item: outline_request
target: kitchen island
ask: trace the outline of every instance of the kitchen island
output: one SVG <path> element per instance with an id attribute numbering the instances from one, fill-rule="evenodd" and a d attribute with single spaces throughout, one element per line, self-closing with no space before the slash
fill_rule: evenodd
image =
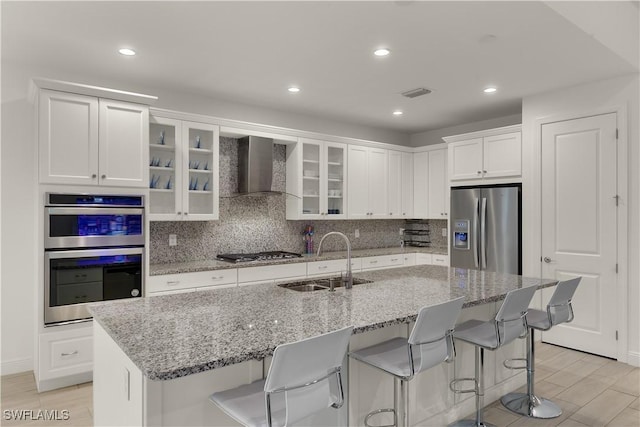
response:
<path id="1" fill-rule="evenodd" d="M 373 282 L 354 286 L 352 290 L 297 292 L 270 284 L 93 304 L 90 309 L 94 317 L 94 420 L 96 425 L 231 425 L 235 424 L 208 401 L 209 394 L 261 378 L 266 373 L 270 356 L 277 345 L 302 339 L 351 325 L 355 327 L 350 347 L 354 350 L 399 335 L 405 336 L 420 307 L 466 296 L 462 320 L 472 317 L 490 318 L 495 312 L 496 305 L 510 290 L 528 286 L 545 287 L 555 285 L 555 281 L 471 270 L 434 266 L 417 266 L 362 273 L 354 276 Z M 473 411 L 469 396 L 453 397 L 448 390 L 448 382 L 452 377 L 470 376 L 473 367 L 471 347 L 460 345 L 456 362 L 423 373 L 410 384 L 412 423 L 438 419 L 449 420 Z M 330 409 L 308 422 L 323 425 L 361 425 L 364 414 L 376 407 L 390 407 L 392 400 L 392 387 L 389 379 L 353 361 L 345 361 L 348 404 L 338 411 Z M 524 376 L 502 371 L 496 361 L 491 371 L 494 381 L 487 381 L 487 400 L 525 384 Z M 496 351 L 496 358 L 523 356 L 524 342 Z"/>

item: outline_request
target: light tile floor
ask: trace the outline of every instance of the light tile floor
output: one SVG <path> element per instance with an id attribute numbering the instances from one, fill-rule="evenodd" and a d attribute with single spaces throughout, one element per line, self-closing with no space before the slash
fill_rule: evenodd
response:
<path id="1" fill-rule="evenodd" d="M 563 413 L 559 418 L 544 420 L 534 420 L 511 413 L 502 406 L 499 401 L 488 405 L 485 412 L 485 420 L 499 427 L 555 426 L 562 427 L 597 427 L 602 426 L 625 427 L 640 427 L 640 369 L 603 358 L 555 346 L 536 343 L 536 393 L 552 400 L 561 406 Z M 43 393 L 36 392 L 33 372 L 1 377 L 1 398 L 2 416 L 0 426 L 92 426 L 92 384 L 88 383 Z M 4 410 L 31 409 L 36 416 L 38 410 L 69 410 L 69 420 L 52 421 L 36 420 L 28 421 L 6 420 Z"/>

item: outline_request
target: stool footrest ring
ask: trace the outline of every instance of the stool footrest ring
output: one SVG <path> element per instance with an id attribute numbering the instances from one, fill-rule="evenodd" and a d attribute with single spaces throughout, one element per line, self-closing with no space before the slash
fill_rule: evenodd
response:
<path id="1" fill-rule="evenodd" d="M 388 408 L 390 409 L 381 409 L 375 410 L 370 412 L 365 416 L 364 423 L 366 427 L 397 427 L 397 418 L 395 410 L 392 408 Z M 381 413 L 387 413 L 385 412 L 389 412 L 393 413 L 394 418 L 394 422 L 395 423 L 386 425 L 374 426 L 372 425 L 368 422 L 370 418 Z"/>
<path id="2" fill-rule="evenodd" d="M 528 359 L 524 358 L 515 358 L 511 359 L 507 359 L 503 361 L 503 366 L 508 369 L 515 370 L 527 369 L 526 363 Z M 514 362 L 524 362 L 525 364 L 524 366 L 516 366 L 512 364 Z"/>
<path id="3" fill-rule="evenodd" d="M 458 378 L 460 379 L 455 379 L 450 382 L 449 387 L 452 392 L 456 394 L 469 393 L 477 393 L 478 384 L 476 379 L 474 378 Z M 456 387 L 460 382 L 464 382 L 467 381 L 472 381 L 474 384 L 473 388 L 463 389 L 457 389 Z"/>

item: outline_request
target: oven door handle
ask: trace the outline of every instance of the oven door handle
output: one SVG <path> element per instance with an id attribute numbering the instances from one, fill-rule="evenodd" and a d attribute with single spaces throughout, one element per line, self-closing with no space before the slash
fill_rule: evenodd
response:
<path id="1" fill-rule="evenodd" d="M 94 249 L 65 251 L 45 251 L 45 260 L 54 259 L 81 258 L 86 257 L 106 256 L 123 255 L 143 255 L 144 250 L 141 246 L 136 248 L 124 248 L 102 249 Z"/>
<path id="2" fill-rule="evenodd" d="M 63 215 L 139 215 L 143 215 L 144 210 L 139 208 L 88 208 L 84 207 L 80 208 L 67 208 L 49 207 L 45 209 L 48 216 Z"/>

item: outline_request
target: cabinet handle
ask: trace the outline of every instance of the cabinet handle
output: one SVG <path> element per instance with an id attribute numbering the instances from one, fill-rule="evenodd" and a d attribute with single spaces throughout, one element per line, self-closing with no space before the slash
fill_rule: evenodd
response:
<path id="1" fill-rule="evenodd" d="M 179 210 L 177 213 L 177 215 L 181 215 L 182 214 Z"/>
<path id="2" fill-rule="evenodd" d="M 479 175 L 482 173 L 479 169 L 477 172 L 478 176 Z"/>
<path id="3" fill-rule="evenodd" d="M 177 285 L 181 282 L 179 281 L 168 281 L 166 282 L 168 286 L 172 286 Z"/>
<path id="4" fill-rule="evenodd" d="M 62 357 L 69 356 L 77 355 L 78 354 L 78 350 L 75 350 L 75 351 L 68 353 L 63 353 L 65 352 L 61 353 L 61 355 Z"/>
<path id="5" fill-rule="evenodd" d="M 394 258 L 396 259 L 391 259 L 392 262 L 394 262 L 398 261 L 398 258 Z"/>
<path id="6" fill-rule="evenodd" d="M 106 177 L 106 174 L 104 174 L 100 177 L 103 179 L 107 178 Z"/>
<path id="7" fill-rule="evenodd" d="M 95 179 L 97 176 L 96 174 L 92 174 L 91 178 Z"/>
<path id="8" fill-rule="evenodd" d="M 406 213 L 401 214 L 404 216 L 406 216 Z"/>
<path id="9" fill-rule="evenodd" d="M 394 214 L 392 213 L 391 211 L 389 214 L 390 216 Z"/>
<path id="10" fill-rule="evenodd" d="M 321 269 L 326 269 L 327 268 L 326 264 L 325 266 L 320 266 L 318 267 L 319 271 Z"/>
<path id="11" fill-rule="evenodd" d="M 370 261 L 370 264 L 377 264 L 378 261 L 377 260 L 374 260 Z"/>
<path id="12" fill-rule="evenodd" d="M 189 213 L 188 212 L 184 212 L 184 215 L 188 215 Z"/>
<path id="13" fill-rule="evenodd" d="M 483 170 L 483 173 L 485 174 L 488 172 L 485 170 Z"/>
<path id="14" fill-rule="evenodd" d="M 219 276 L 215 277 L 215 276 L 210 278 L 213 280 L 221 280 L 225 277 L 223 276 Z"/>

